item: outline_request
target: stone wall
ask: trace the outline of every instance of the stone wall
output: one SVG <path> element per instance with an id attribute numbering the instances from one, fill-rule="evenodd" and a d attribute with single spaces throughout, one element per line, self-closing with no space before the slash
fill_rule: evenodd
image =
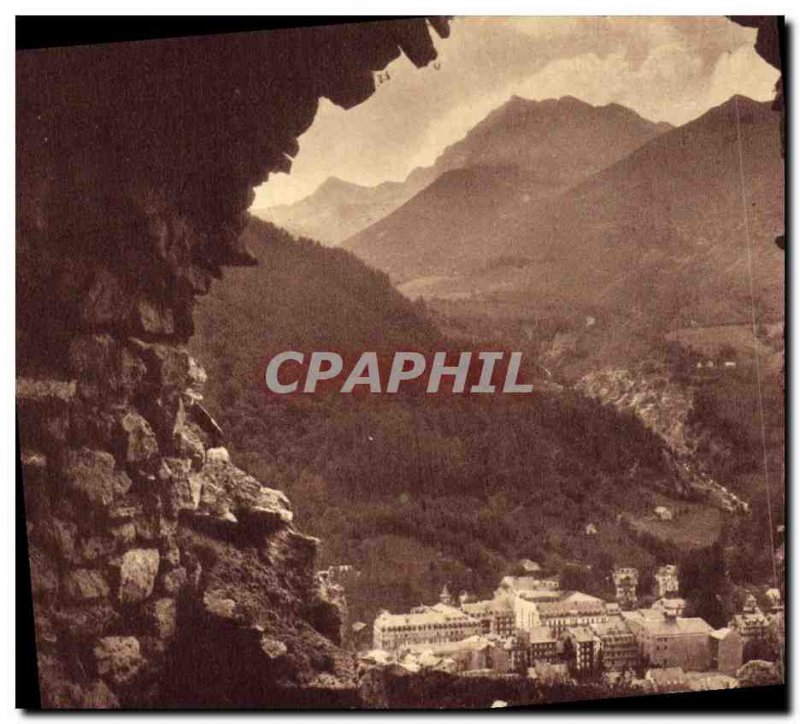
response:
<path id="1" fill-rule="evenodd" d="M 186 351 L 195 300 L 227 266 L 255 262 L 239 240 L 254 187 L 271 172 L 289 170 L 299 136 L 312 122 L 320 96 L 349 108 L 374 92 L 373 74 L 403 52 L 419 66 L 435 58 L 430 28 L 447 35 L 446 20 L 409 20 L 18 53 L 17 403 L 40 683 L 43 707 L 355 706 L 355 677 L 351 657 L 339 648 L 341 592 L 313 573 L 317 541 L 295 530 L 287 498 L 230 464 L 220 429 L 201 405 L 204 373 Z"/>

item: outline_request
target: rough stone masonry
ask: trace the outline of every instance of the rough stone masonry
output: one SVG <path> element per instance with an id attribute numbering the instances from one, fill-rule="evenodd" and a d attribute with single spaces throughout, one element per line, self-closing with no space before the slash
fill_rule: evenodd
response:
<path id="1" fill-rule="evenodd" d="M 321 96 L 349 108 L 374 92 L 373 74 L 404 52 L 418 66 L 436 57 L 429 30 L 447 35 L 447 21 L 413 19 L 279 31 L 18 52 L 17 402 L 42 705 L 49 708 L 357 706 L 353 659 L 338 647 L 342 592 L 314 575 L 315 540 L 295 530 L 286 496 L 231 465 L 218 427 L 202 405 L 203 371 L 186 351 L 195 296 L 206 292 L 224 266 L 254 263 L 239 239 L 254 187 L 273 171 L 288 171 L 300 134 L 310 126 Z"/>

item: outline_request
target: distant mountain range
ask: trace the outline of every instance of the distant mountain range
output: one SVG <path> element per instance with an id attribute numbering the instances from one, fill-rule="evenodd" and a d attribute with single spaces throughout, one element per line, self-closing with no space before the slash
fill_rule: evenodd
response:
<path id="1" fill-rule="evenodd" d="M 551 119 L 538 132 L 535 150 L 515 131 L 506 134 L 519 149 L 519 164 L 507 167 L 511 156 L 499 143 L 494 165 L 488 150 L 480 158 L 483 164 L 446 173 L 392 214 L 344 242 L 343 246 L 386 272 L 410 295 L 506 299 L 540 310 L 552 308 L 581 313 L 614 312 L 639 315 L 648 321 L 701 319 L 709 323 L 742 319 L 750 314 L 750 268 L 760 318 L 781 316 L 783 305 L 783 255 L 772 241 L 784 228 L 784 183 L 778 117 L 767 104 L 737 96 L 681 128 L 664 130 L 615 105 L 596 109 L 573 99 L 536 103 L 514 100 L 490 116 L 466 138 L 482 134 L 494 115 L 497 127 L 517 126 L 501 118 Z"/>
<path id="2" fill-rule="evenodd" d="M 370 263 L 388 272 L 398 282 L 414 277 L 462 271 L 497 253 L 497 230 L 530 207 L 573 186 L 614 163 L 670 127 L 665 124 L 655 124 L 616 104 L 597 107 L 571 97 L 532 102 L 515 96 L 472 129 L 463 140 L 447 149 L 434 165 L 436 179 L 428 187 L 390 215 L 345 241 L 343 245 Z"/>
<path id="3" fill-rule="evenodd" d="M 514 96 L 473 128 L 466 137 L 445 149 L 432 166 L 414 169 L 403 182 L 386 182 L 375 187 L 366 187 L 331 177 L 309 196 L 293 204 L 253 210 L 253 214 L 276 224 L 297 235 L 307 236 L 329 245 L 335 245 L 380 221 L 439 178 L 451 171 L 487 167 L 499 167 L 513 178 L 517 171 L 524 171 L 534 196 L 554 185 L 567 186 L 608 165 L 670 126 L 646 121 L 632 111 L 615 104 L 597 108 L 571 97 L 541 101 L 533 101 Z"/>

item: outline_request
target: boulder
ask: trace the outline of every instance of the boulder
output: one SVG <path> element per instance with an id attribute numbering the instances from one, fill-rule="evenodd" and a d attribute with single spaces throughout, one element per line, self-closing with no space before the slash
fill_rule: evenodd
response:
<path id="1" fill-rule="evenodd" d="M 206 450 L 206 461 L 210 463 L 219 462 L 230 463 L 230 456 L 228 450 L 224 447 L 214 447 Z"/>
<path id="2" fill-rule="evenodd" d="M 119 422 L 119 435 L 124 458 L 127 463 L 140 463 L 149 460 L 158 455 L 159 449 L 155 434 L 150 425 L 142 416 L 132 411 L 125 414 Z"/>
<path id="3" fill-rule="evenodd" d="M 282 642 L 265 634 L 261 638 L 260 643 L 261 649 L 268 659 L 275 660 L 285 655 L 288 650 L 286 645 Z"/>
<path id="4" fill-rule="evenodd" d="M 163 640 L 172 638 L 175 634 L 177 622 L 177 606 L 175 598 L 161 598 L 149 603 L 147 612 L 151 624 L 157 637 Z"/>
<path id="5" fill-rule="evenodd" d="M 122 471 L 116 470 L 113 456 L 107 452 L 83 448 L 68 450 L 65 455 L 63 473 L 68 486 L 93 506 L 108 508 L 120 496 L 125 494 L 131 487 L 131 479 Z"/>
<path id="6" fill-rule="evenodd" d="M 107 597 L 109 593 L 109 586 L 102 574 L 97 570 L 84 568 L 81 568 L 68 572 L 64 578 L 64 589 L 66 594 L 72 599 L 76 601 L 88 601 L 100 599 Z"/>
<path id="7" fill-rule="evenodd" d="M 206 591 L 203 597 L 203 601 L 206 612 L 216 617 L 228 620 L 235 621 L 240 618 L 237 612 L 237 606 L 236 601 L 230 598 L 222 591 L 216 590 Z"/>
<path id="8" fill-rule="evenodd" d="M 119 599 L 123 603 L 137 603 L 147 598 L 152 594 L 160 560 L 160 555 L 158 549 L 134 549 L 128 551 L 123 555 L 120 570 Z"/>
<path id="9" fill-rule="evenodd" d="M 125 685 L 130 683 L 138 674 L 145 662 L 141 654 L 139 639 L 132 636 L 109 636 L 100 639 L 94 649 L 98 675 L 116 685 Z"/>
<path id="10" fill-rule="evenodd" d="M 70 344 L 69 352 L 70 370 L 78 377 L 78 393 L 81 398 L 97 402 L 127 401 L 138 392 L 146 373 L 146 366 L 142 361 L 123 345 L 107 334 L 77 336 Z"/>

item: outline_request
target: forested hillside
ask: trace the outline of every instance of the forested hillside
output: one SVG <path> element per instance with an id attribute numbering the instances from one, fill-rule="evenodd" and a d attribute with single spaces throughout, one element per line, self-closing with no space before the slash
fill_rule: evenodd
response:
<path id="1" fill-rule="evenodd" d="M 249 243 L 260 262 L 259 269 L 230 274 L 199 307 L 195 352 L 209 371 L 208 406 L 226 431 L 236 462 L 269 485 L 285 490 L 294 503 L 299 525 L 322 540 L 321 565 L 351 563 L 362 573 L 349 597 L 353 616 L 367 618 L 382 606 L 396 611 L 435 597 L 445 582 L 453 589 L 489 593 L 516 559 L 527 556 L 566 573 L 569 580 L 590 590 L 608 591 L 607 573 L 614 562 L 626 562 L 650 571 L 661 550 L 646 545 L 622 524 L 620 512 L 646 515 L 659 498 L 652 488 L 667 485 L 672 474 L 659 440 L 636 419 L 572 393 L 474 398 L 450 395 L 421 398 L 413 394 L 353 399 L 353 395 L 266 397 L 261 378 L 267 356 L 282 349 L 448 349 L 448 344 L 427 320 L 425 310 L 396 293 L 383 274 L 372 271 L 346 252 L 291 237 L 267 223 L 253 221 L 248 230 Z M 584 533 L 589 522 L 598 528 L 595 536 Z"/>

